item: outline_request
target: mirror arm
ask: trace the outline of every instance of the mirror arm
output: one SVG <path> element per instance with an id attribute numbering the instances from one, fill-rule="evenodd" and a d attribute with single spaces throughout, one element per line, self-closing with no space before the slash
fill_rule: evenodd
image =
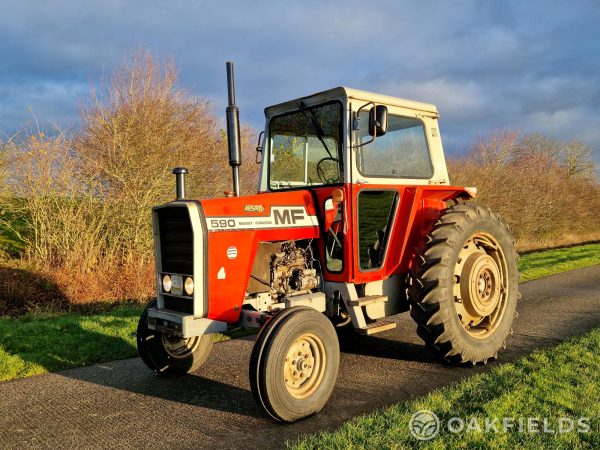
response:
<path id="1" fill-rule="evenodd" d="M 377 105 L 373 102 L 368 102 L 360 107 L 355 113 L 355 121 L 359 121 L 358 117 L 361 111 L 370 105 L 373 105 L 374 108 Z M 354 148 L 359 148 L 369 144 L 375 141 L 376 133 L 376 129 L 372 139 L 368 141 L 354 146 Z M 355 130 L 359 129 L 357 128 L 353 126 L 354 130 Z"/>

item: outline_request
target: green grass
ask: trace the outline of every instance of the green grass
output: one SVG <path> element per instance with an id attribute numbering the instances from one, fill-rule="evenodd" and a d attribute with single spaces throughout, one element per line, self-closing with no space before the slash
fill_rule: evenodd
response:
<path id="1" fill-rule="evenodd" d="M 91 315 L 68 314 L 56 316 L 33 316 L 16 319 L 4 318 L 0 320 L 0 381 L 97 363 L 137 355 L 135 332 L 141 309 L 137 308 L 119 308 L 109 312 Z"/>
<path id="2" fill-rule="evenodd" d="M 538 351 L 513 363 L 499 366 L 489 372 L 474 376 L 456 385 L 434 391 L 426 396 L 392 406 L 375 413 L 353 419 L 333 432 L 307 436 L 287 445 L 293 449 L 369 449 L 374 448 L 397 449 L 419 447 L 434 449 L 457 448 L 529 448 L 533 449 L 554 448 L 600 448 L 600 327 L 584 336 L 566 341 L 555 347 Z M 445 425 L 451 417 L 459 417 L 467 424 L 472 424 L 470 432 L 452 433 L 443 425 L 437 437 L 425 442 L 418 441 L 411 435 L 408 426 L 411 415 L 420 410 L 432 410 Z M 556 433 L 502 431 L 502 419 L 515 418 L 517 426 L 520 418 L 539 418 L 542 430 L 544 417 L 548 419 L 548 428 L 557 430 L 560 417 L 574 420 L 577 428 L 577 419 L 585 417 L 590 428 L 588 433 Z M 485 431 L 485 418 L 492 422 L 497 418 L 498 432 Z M 479 424 L 483 431 L 475 430 L 475 424 Z"/>
<path id="3" fill-rule="evenodd" d="M 519 269 L 521 273 L 521 281 L 527 281 L 561 272 L 585 267 L 593 265 L 600 264 L 600 244 L 589 244 L 573 247 L 532 253 L 521 256 L 519 263 Z"/>
<path id="4" fill-rule="evenodd" d="M 121 307 L 111 311 L 91 315 L 73 314 L 49 315 L 35 315 L 18 318 L 0 318 L 0 381 L 4 381 L 44 373 L 89 365 L 97 363 L 137 356 L 136 337 L 136 330 L 139 318 L 143 310 L 141 307 Z M 238 329 L 226 334 L 215 334 L 215 342 L 222 341 L 255 333 L 255 329 Z"/>

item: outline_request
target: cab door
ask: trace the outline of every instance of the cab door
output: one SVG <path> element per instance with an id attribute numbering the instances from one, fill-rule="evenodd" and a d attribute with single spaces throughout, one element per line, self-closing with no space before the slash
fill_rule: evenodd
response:
<path id="1" fill-rule="evenodd" d="M 352 259 L 352 228 L 349 222 L 351 215 L 351 187 L 347 185 L 327 186 L 314 189 L 314 196 L 320 216 L 321 234 L 318 244 L 321 255 L 321 259 L 323 266 L 323 274 L 326 281 L 346 282 L 350 280 L 353 268 Z"/>
<path id="2" fill-rule="evenodd" d="M 408 230 L 397 225 L 401 202 L 408 207 L 412 196 L 410 186 L 429 183 L 433 171 L 424 121 L 415 111 L 393 106 L 386 107 L 387 114 L 374 122 L 369 120 L 370 108 L 374 111 L 372 116 L 380 116 L 373 106 L 369 108 L 361 107 L 357 129 L 353 130 L 352 143 L 352 204 L 354 229 L 353 238 L 354 243 L 353 278 L 355 283 L 384 279 L 392 274 L 394 264 L 387 264 L 390 253 L 396 243 L 403 241 Z M 369 122 L 378 124 L 386 122 L 386 128 L 373 138 L 374 131 L 369 129 Z"/>

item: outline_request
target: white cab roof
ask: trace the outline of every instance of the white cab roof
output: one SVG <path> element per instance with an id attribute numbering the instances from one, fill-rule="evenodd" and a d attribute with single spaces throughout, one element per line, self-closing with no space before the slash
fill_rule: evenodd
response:
<path id="1" fill-rule="evenodd" d="M 278 104 L 265 108 L 265 116 L 269 117 L 289 111 L 298 109 L 298 104 L 301 100 L 308 106 L 343 97 L 353 100 L 368 102 L 370 101 L 379 104 L 396 106 L 423 112 L 436 117 L 438 116 L 437 108 L 432 104 L 415 101 L 366 91 L 343 87 L 337 87 L 331 89 L 300 98 Z"/>

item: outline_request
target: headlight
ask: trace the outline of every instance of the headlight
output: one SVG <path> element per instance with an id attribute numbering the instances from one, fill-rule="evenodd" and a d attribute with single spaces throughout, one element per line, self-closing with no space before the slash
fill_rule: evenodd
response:
<path id="1" fill-rule="evenodd" d="M 191 277 L 187 277 L 185 280 L 184 287 L 186 294 L 190 296 L 193 294 L 194 288 L 194 282 L 192 278 Z"/>
<path id="2" fill-rule="evenodd" d="M 170 276 L 168 275 L 164 275 L 162 282 L 163 290 L 166 292 L 170 292 L 172 287 L 172 281 Z"/>

